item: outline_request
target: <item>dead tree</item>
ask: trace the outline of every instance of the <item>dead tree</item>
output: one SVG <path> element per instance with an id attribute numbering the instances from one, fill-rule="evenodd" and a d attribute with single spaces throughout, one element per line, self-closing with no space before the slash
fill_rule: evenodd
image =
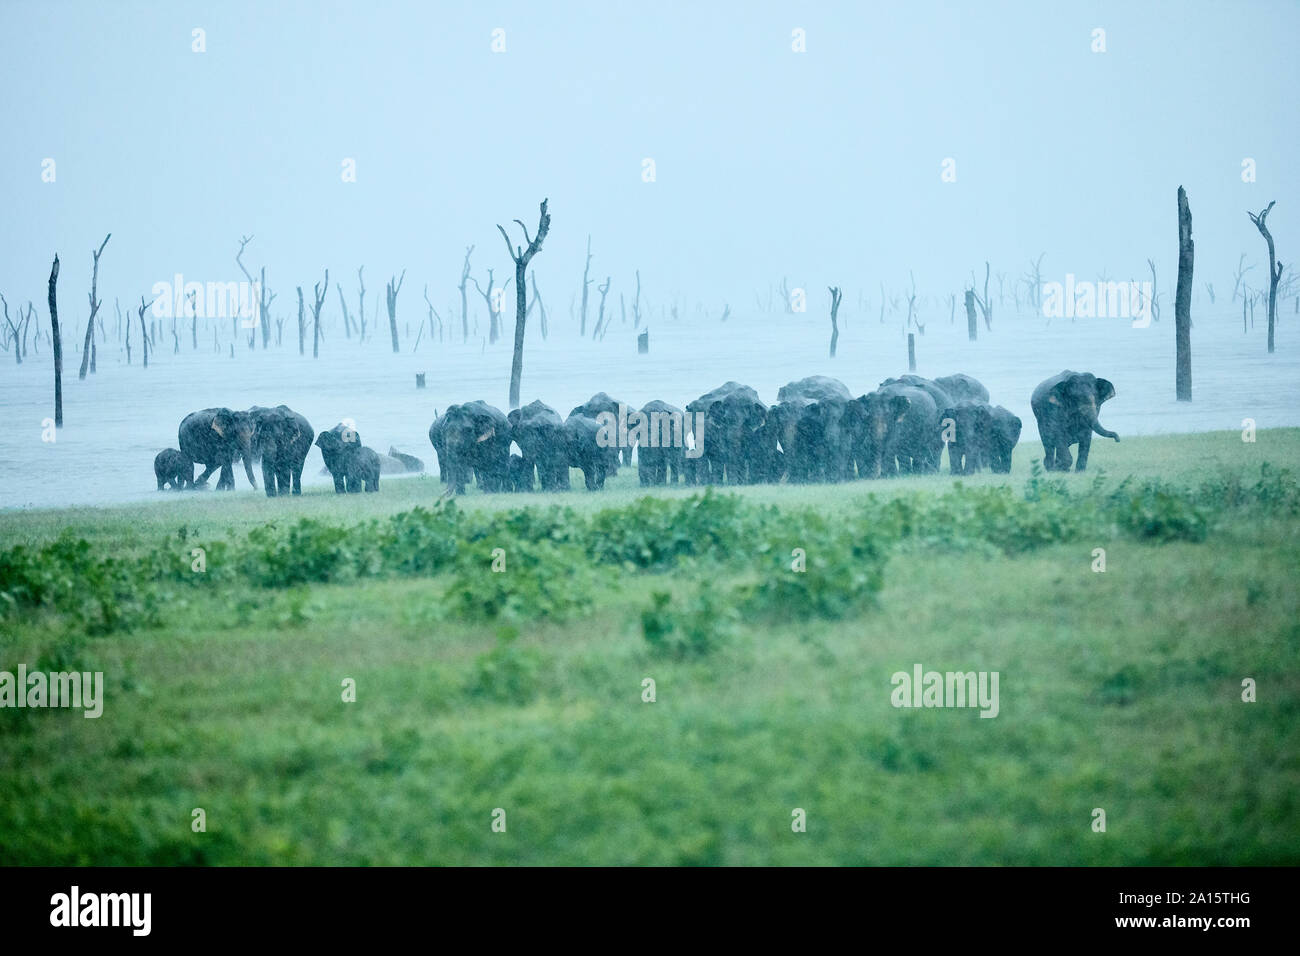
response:
<path id="1" fill-rule="evenodd" d="M 358 271 L 359 291 L 359 298 L 358 311 L 360 327 L 359 330 L 359 342 L 364 342 L 365 338 L 366 326 L 364 304 L 365 287 L 362 274 L 364 267 L 359 267 Z"/>
<path id="2" fill-rule="evenodd" d="M 955 324 L 955 312 L 956 296 L 955 293 L 949 294 L 948 298 L 950 306 L 950 325 Z"/>
<path id="3" fill-rule="evenodd" d="M 55 428 L 62 428 L 62 393 L 61 389 L 62 363 L 62 351 L 60 331 L 57 314 L 56 289 L 59 270 L 59 259 L 57 253 L 54 258 L 48 284 L 48 304 L 51 318 L 52 340 L 55 382 Z"/>
<path id="4" fill-rule="evenodd" d="M 405 269 L 401 276 L 391 278 L 386 288 L 386 304 L 389 317 L 393 354 L 400 353 L 396 319 L 396 300 L 404 279 Z"/>
<path id="5" fill-rule="evenodd" d="M 975 294 L 973 288 L 968 288 L 965 293 L 965 305 L 968 321 L 968 341 L 976 341 L 978 328 L 975 304 Z"/>
<path id="6" fill-rule="evenodd" d="M 1244 261 L 1246 257 L 1246 253 L 1241 253 L 1238 264 L 1234 273 L 1234 290 L 1230 302 L 1234 302 L 1239 294 L 1244 298 L 1243 281 L 1245 274 L 1255 267 L 1253 265 L 1245 266 Z"/>
<path id="7" fill-rule="evenodd" d="M 270 303 L 274 296 L 267 297 L 265 278 L 265 266 L 261 267 L 260 274 L 260 283 L 255 283 L 251 275 L 245 267 L 241 259 L 244 249 L 253 237 L 249 236 L 240 239 L 240 249 L 236 256 L 236 261 L 247 280 L 251 288 L 255 288 L 258 294 L 258 318 L 262 331 L 262 342 L 264 350 L 269 346 L 269 324 L 267 320 Z"/>
<path id="8" fill-rule="evenodd" d="M 458 287 L 460 292 L 462 311 L 462 321 L 463 341 L 467 343 L 469 334 L 467 299 L 467 284 L 470 273 L 470 257 L 475 247 L 472 245 L 467 248 L 463 265 L 460 283 Z"/>
<path id="9" fill-rule="evenodd" d="M 340 282 L 336 287 L 338 294 L 345 327 L 345 338 L 350 339 L 351 323 L 346 303 L 346 299 Z"/>
<path id="10" fill-rule="evenodd" d="M 129 319 L 129 310 L 125 324 L 124 346 L 126 353 L 128 367 L 131 363 L 131 325 Z M 119 326 L 122 324 L 120 305 L 115 298 L 115 309 L 117 313 Z M 216 339 L 216 330 L 214 326 L 214 347 Z"/>
<path id="11" fill-rule="evenodd" d="M 3 311 L 5 320 L 12 338 L 16 364 L 21 365 L 22 359 L 22 353 L 19 340 L 19 327 L 22 323 L 21 317 L 17 325 L 10 319 L 7 301 L 1 293 L 0 295 L 0 302 L 3 306 Z"/>
<path id="12" fill-rule="evenodd" d="M 475 277 L 470 280 L 474 282 L 477 292 L 484 298 L 489 314 L 489 343 L 495 343 L 499 337 L 499 311 L 493 297 L 494 269 L 488 268 L 488 284 L 485 292 Z M 500 295 L 504 296 L 506 285 L 511 281 L 507 279 L 507 283 L 502 286 Z"/>
<path id="13" fill-rule="evenodd" d="M 1030 260 L 1030 271 L 1026 272 L 1022 278 L 1027 287 L 1029 302 L 1037 312 L 1041 310 L 1041 297 L 1042 281 L 1041 264 L 1045 255 L 1045 251 L 1035 260 Z"/>
<path id="14" fill-rule="evenodd" d="M 142 350 L 143 367 L 147 369 L 148 365 L 148 359 L 151 342 L 145 326 L 144 319 L 145 313 L 156 299 L 146 303 L 142 295 L 138 314 L 143 341 Z"/>
<path id="15" fill-rule="evenodd" d="M 641 283 L 639 271 L 638 269 L 635 274 L 636 278 L 636 291 L 632 308 L 634 323 L 634 330 L 640 328 L 641 318 L 640 304 L 641 288 Z"/>
<path id="16" fill-rule="evenodd" d="M 541 299 L 536 280 L 535 269 L 531 274 L 533 298 L 527 309 L 530 315 L 534 305 L 538 306 L 539 310 L 540 333 L 543 340 L 546 340 L 548 335 L 548 329 L 546 313 L 544 303 Z"/>
<path id="17" fill-rule="evenodd" d="M 580 336 L 585 337 L 585 329 L 588 309 L 589 287 L 592 281 L 589 277 L 589 268 L 592 257 L 590 249 L 591 243 L 590 233 L 587 238 L 587 246 L 582 293 L 580 316 Z"/>
<path id="18" fill-rule="evenodd" d="M 312 308 L 313 318 L 313 358 L 318 358 L 319 352 L 319 343 L 321 338 L 320 319 L 320 314 L 328 288 L 328 268 L 324 275 L 324 283 L 314 285 L 314 303 Z"/>
<path id="19" fill-rule="evenodd" d="M 298 329 L 299 347 L 300 355 L 305 355 L 305 318 L 304 303 L 302 287 L 298 285 L 297 289 L 298 303 Z"/>
<path id="20" fill-rule="evenodd" d="M 439 339 L 441 341 L 441 330 L 443 321 L 436 311 L 428 297 L 426 284 L 423 291 L 423 296 L 428 308 L 428 312 L 429 328 L 432 342 L 435 332 L 434 319 L 437 318 Z M 413 353 L 418 347 L 419 342 L 417 337 L 416 345 L 413 349 Z"/>
<path id="21" fill-rule="evenodd" d="M 1266 224 L 1266 217 L 1276 203 L 1275 199 L 1256 216 L 1248 211 L 1248 215 L 1266 241 L 1269 255 L 1269 284 L 1267 352 L 1271 355 L 1274 351 L 1274 339 L 1276 312 L 1277 289 L 1284 267 L 1282 263 L 1276 261 L 1274 240 Z"/>
<path id="22" fill-rule="evenodd" d="M 1175 299 L 1176 353 L 1176 401 L 1192 401 L 1192 388 L 1190 337 L 1191 318 L 1190 314 L 1194 264 L 1194 244 L 1192 238 L 1192 219 L 1185 189 L 1181 185 L 1177 192 L 1179 247 L 1178 272 Z"/>
<path id="23" fill-rule="evenodd" d="M 602 286 L 598 286 L 598 290 L 601 294 L 600 302 L 598 310 L 598 319 L 593 331 L 593 340 L 599 338 L 602 329 L 605 325 L 605 305 L 606 299 L 611 283 L 611 277 L 607 277 L 605 282 Z"/>
<path id="24" fill-rule="evenodd" d="M 911 292 L 908 298 L 908 313 L 905 328 L 911 328 L 915 312 L 916 292 L 914 275 L 909 269 L 909 275 L 911 283 Z"/>
<path id="25" fill-rule="evenodd" d="M 1158 323 L 1160 319 L 1159 298 L 1158 291 L 1156 267 L 1153 259 L 1148 259 L 1148 264 L 1152 277 L 1151 312 L 1152 318 Z"/>
<path id="26" fill-rule="evenodd" d="M 779 290 L 783 304 L 783 310 L 785 314 L 793 314 L 793 308 L 791 300 L 791 293 L 788 284 L 787 278 L 783 276 Z"/>
<path id="27" fill-rule="evenodd" d="M 831 297 L 831 304 L 830 315 L 832 327 L 829 349 L 829 358 L 835 358 L 839 333 L 838 324 L 838 310 L 841 304 L 842 294 L 838 287 L 828 287 Z"/>
<path id="28" fill-rule="evenodd" d="M 516 304 L 516 323 L 509 396 L 509 405 L 511 409 L 519 408 L 524 343 L 527 315 L 527 268 L 533 257 L 539 252 L 548 233 L 551 219 L 547 209 L 548 200 L 544 198 L 540 204 L 539 220 L 536 237 L 530 238 L 525 224 L 517 219 L 513 221 L 521 226 L 527 245 L 512 248 L 508 235 L 502 226 L 496 225 L 507 245 L 508 252 L 515 264 Z"/>
<path id="29" fill-rule="evenodd" d="M 1211 305 L 1214 305 L 1216 301 L 1214 289 L 1212 283 L 1206 281 L 1205 288 L 1209 298 Z"/>
<path id="30" fill-rule="evenodd" d="M 87 374 L 90 358 L 93 353 L 93 335 L 95 318 L 101 302 L 96 298 L 97 292 L 97 277 L 99 260 L 104 248 L 111 237 L 111 232 L 107 236 L 97 251 L 93 251 L 92 289 L 89 294 L 89 301 L 90 313 L 87 325 L 78 380 L 84 380 Z"/>
<path id="31" fill-rule="evenodd" d="M 986 260 L 986 274 L 983 287 L 984 291 L 983 298 L 979 300 L 979 305 L 985 321 L 986 330 L 991 331 L 992 304 L 989 295 L 989 290 L 990 264 Z"/>

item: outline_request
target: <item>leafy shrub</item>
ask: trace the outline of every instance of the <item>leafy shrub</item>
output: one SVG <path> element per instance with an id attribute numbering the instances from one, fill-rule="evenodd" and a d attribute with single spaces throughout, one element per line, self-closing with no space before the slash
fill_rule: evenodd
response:
<path id="1" fill-rule="evenodd" d="M 472 675 L 465 688 L 470 694 L 501 702 L 523 705 L 535 698 L 539 690 L 540 674 L 544 661 L 542 654 L 537 649 L 517 647 L 518 630 L 513 627 L 502 627 L 497 632 L 497 647 L 475 658 Z"/>
<path id="2" fill-rule="evenodd" d="M 672 595 L 662 591 L 653 592 L 651 606 L 641 612 L 641 620 L 644 639 L 654 652 L 680 660 L 707 656 L 728 642 L 734 636 L 738 620 L 738 610 L 730 592 L 720 591 L 707 582 L 697 588 L 683 606 L 674 606 Z"/>
<path id="3" fill-rule="evenodd" d="M 562 549 L 544 542 L 538 543 L 502 539 L 497 545 L 505 551 L 505 570 L 492 571 L 493 559 L 482 542 L 475 551 L 463 552 L 455 565 L 447 595 L 449 613 L 473 620 L 523 620 L 541 618 L 563 619 L 591 605 L 592 578 L 585 555 L 573 549 Z"/>

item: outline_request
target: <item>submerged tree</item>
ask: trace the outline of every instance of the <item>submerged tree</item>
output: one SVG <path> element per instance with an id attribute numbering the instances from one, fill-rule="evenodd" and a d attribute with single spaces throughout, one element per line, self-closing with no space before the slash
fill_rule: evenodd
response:
<path id="1" fill-rule="evenodd" d="M 61 389 L 62 355 L 61 338 L 57 314 L 56 289 L 59 270 L 59 259 L 57 253 L 54 258 L 48 284 L 48 303 L 51 319 L 55 382 L 55 428 L 62 428 L 62 394 Z"/>
<path id="2" fill-rule="evenodd" d="M 831 304 L 830 315 L 832 327 L 829 349 L 829 358 L 835 358 L 839 333 L 838 324 L 838 310 L 841 304 L 842 294 L 838 287 L 828 287 L 831 297 Z"/>
<path id="3" fill-rule="evenodd" d="M 540 205 L 539 221 L 537 235 L 530 239 L 525 223 L 519 220 L 513 220 L 520 225 L 527 243 L 526 247 L 518 246 L 511 248 L 510 238 L 502 226 L 497 226 L 505 241 L 515 266 L 516 304 L 516 325 L 509 395 L 509 408 L 514 409 L 519 407 L 523 351 L 527 314 L 527 267 L 540 248 L 549 231 L 550 216 L 547 210 L 548 199 L 544 199 Z"/>
<path id="4" fill-rule="evenodd" d="M 1258 215 L 1246 212 L 1266 241 L 1269 255 L 1269 296 L 1267 350 L 1270 354 L 1274 352 L 1274 340 L 1277 292 L 1278 284 L 1284 268 L 1283 264 L 1276 261 L 1274 240 L 1266 224 L 1266 217 L 1275 204 L 1274 199 Z"/>
<path id="5" fill-rule="evenodd" d="M 89 294 L 89 303 L 90 311 L 83 348 L 81 363 L 79 373 L 79 380 L 85 380 L 88 369 L 93 372 L 94 368 L 90 361 L 94 352 L 93 335 L 96 316 L 101 303 L 97 298 L 97 280 L 99 260 L 104 248 L 111 237 L 111 233 L 106 236 L 99 249 L 93 252 L 92 288 Z"/>
<path id="6" fill-rule="evenodd" d="M 1185 189 L 1181 185 L 1177 192 L 1179 248 L 1178 271 L 1175 298 L 1176 362 L 1176 401 L 1191 401 L 1192 395 L 1190 340 L 1191 317 L 1190 312 L 1194 265 L 1194 244 L 1192 238 L 1192 219 Z"/>

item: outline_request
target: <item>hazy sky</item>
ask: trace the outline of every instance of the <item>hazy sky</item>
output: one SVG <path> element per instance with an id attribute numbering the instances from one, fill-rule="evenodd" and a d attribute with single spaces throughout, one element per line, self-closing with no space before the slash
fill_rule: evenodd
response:
<path id="1" fill-rule="evenodd" d="M 452 302 L 465 246 L 475 243 L 474 274 L 511 274 L 497 224 L 520 218 L 535 230 L 538 201 L 549 196 L 553 229 L 535 265 L 551 311 L 562 313 L 580 283 L 586 234 L 593 234 L 593 275 L 627 291 L 639 267 L 647 294 L 744 307 L 783 274 L 818 291 L 835 282 L 853 303 L 860 288 L 901 287 L 913 268 L 922 294 L 954 291 L 985 259 L 1015 276 L 1042 250 L 1046 280 L 1075 274 L 1142 278 L 1153 255 L 1170 290 L 1176 261 L 1175 188 L 1187 186 L 1195 221 L 1198 279 L 1227 285 L 1240 251 L 1262 262 L 1265 246 L 1244 213 L 1277 199 L 1270 221 L 1284 263 L 1300 255 L 1299 129 L 1300 5 L 1294 2 L 947 3 L 575 2 L 535 3 L 153 3 L 2 0 L 0 4 L 0 293 L 41 304 L 52 253 L 62 255 L 61 301 L 83 318 L 93 247 L 113 232 L 101 269 L 101 297 L 129 302 L 178 271 L 194 281 L 239 279 L 233 259 L 241 234 L 256 235 L 245 261 L 267 267 L 277 312 L 295 309 L 293 285 L 317 282 L 324 268 L 353 287 L 361 263 L 374 296 L 390 273 L 409 270 L 401 300 L 422 315 L 421 286 L 441 306 Z M 1242 183 L 1242 160 L 1256 161 L 1256 183 Z M 342 182 L 343 159 L 356 160 L 356 183 Z M 1106 53 L 1091 52 L 1096 27 L 1105 29 Z M 205 30 L 206 53 L 192 52 L 194 28 Z M 956 182 L 940 181 L 946 157 L 955 160 Z M 792 50 L 794 29 L 806 31 L 806 53 Z M 55 159 L 55 182 L 42 182 L 44 159 Z M 654 159 L 656 182 L 643 182 L 643 159 Z M 492 52 L 494 29 L 504 29 L 505 52 Z"/>

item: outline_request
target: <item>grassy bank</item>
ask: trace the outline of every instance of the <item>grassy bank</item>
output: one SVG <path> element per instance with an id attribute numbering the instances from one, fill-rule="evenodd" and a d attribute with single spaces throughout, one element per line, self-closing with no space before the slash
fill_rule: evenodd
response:
<path id="1" fill-rule="evenodd" d="M 1272 430 L 1245 445 L 1236 431 L 1097 444 L 1090 473 L 1057 479 L 1032 474 L 1026 445 L 1012 475 L 742 489 L 734 496 L 659 490 L 647 503 L 627 470 L 605 494 L 463 497 L 454 508 L 436 507 L 437 479 L 386 480 L 379 495 L 268 500 L 256 493 L 180 495 L 144 506 L 0 515 L 0 669 L 103 670 L 107 687 L 102 718 L 65 710 L 0 709 L 0 863 L 1029 863 L 1294 863 L 1300 860 L 1300 589 L 1299 430 Z M 901 709 L 891 706 L 892 673 L 925 670 L 999 672 L 999 716 L 982 720 L 974 709 Z M 1258 703 L 1241 701 L 1245 677 L 1258 682 Z M 791 832 L 793 809 L 807 812 L 807 833 Z M 192 547 L 205 548 L 206 571 L 192 572 Z M 1106 833 L 1092 831 L 1093 808 L 1106 810 Z M 341 700 L 343 679 L 356 680 L 356 703 Z M 208 830 L 192 832 L 192 809 L 202 807 Z M 492 832 L 493 809 L 506 811 L 506 833 Z M 791 572 L 794 549 L 806 553 L 807 572 Z M 491 571 L 493 548 L 501 548 L 506 571 Z M 1106 573 L 1094 572 L 1096 548 L 1105 548 Z"/>

